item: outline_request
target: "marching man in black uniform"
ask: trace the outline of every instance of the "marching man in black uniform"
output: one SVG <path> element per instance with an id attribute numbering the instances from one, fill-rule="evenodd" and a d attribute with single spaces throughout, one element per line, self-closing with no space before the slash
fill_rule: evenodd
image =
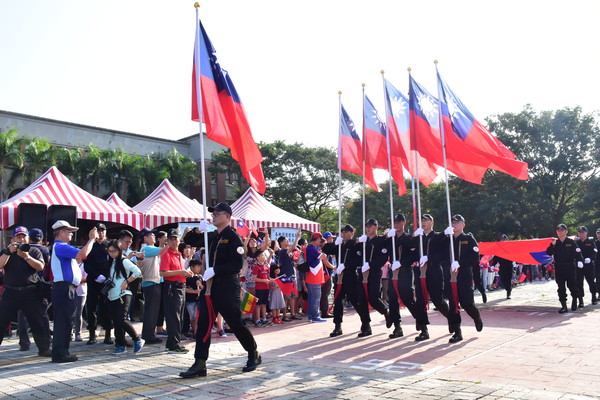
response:
<path id="1" fill-rule="evenodd" d="M 512 284 L 513 266 L 513 262 L 498 256 L 494 256 L 490 262 L 491 265 L 496 265 L 499 270 L 499 276 L 503 286 L 506 291 L 506 298 L 511 299 Z M 500 237 L 500 241 L 507 241 L 508 239 L 507 235 L 501 233 Z"/>
<path id="2" fill-rule="evenodd" d="M 556 228 L 558 239 L 553 238 L 552 242 L 546 251 L 547 254 L 554 257 L 555 267 L 555 279 L 558 286 L 558 294 L 561 305 L 560 313 L 565 313 L 568 311 L 567 306 L 567 296 L 565 284 L 569 288 L 572 298 L 571 308 L 574 312 L 577 308 L 578 293 L 576 283 L 576 266 L 583 269 L 583 259 L 581 251 L 574 240 L 567 237 L 568 229 L 565 224 L 559 224 Z"/>
<path id="3" fill-rule="evenodd" d="M 600 228 L 599 227 L 596 231 L 596 238 L 594 241 L 595 244 L 597 249 L 599 250 L 596 254 L 595 263 L 595 276 L 596 280 L 597 298 L 600 296 Z"/>
<path id="4" fill-rule="evenodd" d="M 208 242 L 209 250 L 207 256 L 211 266 L 204 273 L 204 279 L 209 286 L 212 277 L 212 286 L 210 290 L 210 298 L 214 312 L 207 307 L 208 302 L 204 294 L 200 294 L 200 319 L 198 323 L 194 364 L 187 371 L 179 373 L 182 378 L 189 378 L 207 375 L 206 363 L 209 353 L 211 330 L 211 326 L 215 316 L 220 313 L 227 322 L 229 326 L 242 346 L 248 353 L 248 360 L 241 372 L 253 372 L 262 361 L 261 357 L 257 349 L 257 345 L 252 334 L 243 322 L 240 307 L 240 290 L 239 273 L 242 268 L 245 251 L 241 238 L 230 226 L 232 211 L 230 206 L 225 203 L 220 203 L 213 207 L 209 207 L 208 211 L 212 213 L 213 223 L 217 228 L 216 232 L 212 232 Z"/>
<path id="5" fill-rule="evenodd" d="M 583 268 L 578 268 L 576 272 L 578 294 L 579 296 L 579 308 L 584 308 L 584 303 L 583 299 L 585 294 L 583 281 L 586 280 L 592 295 L 592 304 L 596 306 L 597 302 L 596 292 L 597 292 L 595 277 L 595 267 L 594 263 L 598 252 L 596 245 L 591 237 L 587 237 L 588 231 L 584 225 L 578 228 L 578 236 L 575 240 L 578 246 L 581 250 L 582 257 L 584 257 Z"/>
<path id="6" fill-rule="evenodd" d="M 473 279 L 473 265 L 479 265 L 479 251 L 477 243 L 472 235 L 464 233 L 465 221 L 464 216 L 457 214 L 450 219 L 452 224 L 451 229 L 447 229 L 444 233 L 449 234 L 453 231 L 454 262 L 450 263 L 449 238 L 446 241 L 447 256 L 443 263 L 444 273 L 444 280 L 446 296 L 449 300 L 449 318 L 450 330 L 454 335 L 449 339 L 449 343 L 456 343 L 462 340 L 461 322 L 461 318 L 456 301 L 452 293 L 451 276 L 451 271 L 455 271 L 458 269 L 457 281 L 458 297 L 458 302 L 468 315 L 474 320 L 476 329 L 479 333 L 483 328 L 483 323 L 479 312 L 474 303 L 474 298 L 472 285 Z"/>

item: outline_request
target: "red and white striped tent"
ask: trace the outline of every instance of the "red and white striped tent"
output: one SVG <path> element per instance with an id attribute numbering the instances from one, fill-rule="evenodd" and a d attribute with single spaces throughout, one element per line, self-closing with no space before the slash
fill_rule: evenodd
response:
<path id="1" fill-rule="evenodd" d="M 16 195 L 0 204 L 0 229 L 6 230 L 17 222 L 17 211 L 19 203 L 29 203 L 51 205 L 64 205 L 77 207 L 77 219 L 94 220 L 124 224 L 139 230 L 142 226 L 143 216 L 138 212 L 123 208 L 105 201 L 90 194 L 73 183 L 55 167 L 51 167 L 32 184 Z"/>
<path id="2" fill-rule="evenodd" d="M 190 199 L 173 186 L 166 178 L 148 197 L 134 207 L 133 210 L 144 214 L 144 227 L 151 229 L 168 224 L 182 222 L 198 222 L 203 219 L 204 206 L 195 200 Z M 208 216 L 207 220 L 212 220 Z"/>
<path id="3" fill-rule="evenodd" d="M 312 232 L 320 232 L 320 224 L 300 217 L 279 208 L 268 201 L 252 188 L 249 188 L 240 198 L 231 205 L 233 216 L 242 219 L 247 222 L 252 222 L 257 228 L 268 227 L 283 227 L 300 229 Z"/>
<path id="4" fill-rule="evenodd" d="M 107 202 L 129 210 L 133 209 L 123 201 L 117 194 L 118 193 L 113 192 L 106 200 Z"/>

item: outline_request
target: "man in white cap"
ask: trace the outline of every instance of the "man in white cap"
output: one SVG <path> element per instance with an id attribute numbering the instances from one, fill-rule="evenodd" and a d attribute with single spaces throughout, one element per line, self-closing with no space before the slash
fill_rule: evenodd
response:
<path id="1" fill-rule="evenodd" d="M 70 338 L 76 306 L 76 289 L 82 279 L 82 275 L 79 265 L 89 254 L 98 235 L 95 226 L 89 233 L 87 242 L 80 250 L 68 244 L 72 239 L 72 234 L 80 228 L 72 226 L 66 221 L 58 220 L 52 226 L 54 237 L 51 265 L 53 275 L 52 302 L 55 311 L 54 316 L 54 328 L 52 346 L 52 362 L 59 363 L 73 362 L 78 360 L 77 356 L 69 354 Z"/>

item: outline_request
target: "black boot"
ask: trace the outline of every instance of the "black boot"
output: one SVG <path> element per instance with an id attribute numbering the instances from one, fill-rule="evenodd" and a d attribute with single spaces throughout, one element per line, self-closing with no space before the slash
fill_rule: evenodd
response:
<path id="1" fill-rule="evenodd" d="M 562 314 L 568 312 L 566 301 L 561 301 L 561 308 L 558 312 Z"/>
<path id="2" fill-rule="evenodd" d="M 262 358 L 259 352 L 257 351 L 253 351 L 255 352 L 249 353 L 248 360 L 246 366 L 243 367 L 242 372 L 249 372 L 254 371 L 257 367 L 259 365 L 262 363 Z"/>
<path id="3" fill-rule="evenodd" d="M 369 336 L 373 333 L 369 324 L 363 324 L 361 327 L 361 332 L 356 336 L 359 337 L 364 337 Z"/>
<path id="4" fill-rule="evenodd" d="M 506 299 L 511 299 L 511 292 L 512 291 L 508 290 L 506 295 Z"/>
<path id="5" fill-rule="evenodd" d="M 596 305 L 597 303 L 597 298 L 595 293 L 593 293 L 592 296 L 592 305 Z"/>
<path id="6" fill-rule="evenodd" d="M 207 376 L 206 361 L 204 360 L 197 359 L 194 363 L 189 369 L 181 373 L 178 375 L 182 378 L 205 377 Z"/>
<path id="7" fill-rule="evenodd" d="M 386 323 L 386 327 L 389 328 L 391 328 L 393 324 L 393 322 L 387 309 L 384 315 Z"/>
<path id="8" fill-rule="evenodd" d="M 454 332 L 453 336 L 449 339 L 449 343 L 453 344 L 463 340 L 462 333 L 459 325 L 458 327 L 454 327 Z"/>
<path id="9" fill-rule="evenodd" d="M 478 319 L 474 321 L 476 329 L 479 332 L 481 332 L 483 328 L 483 323 L 481 318 Z"/>
<path id="10" fill-rule="evenodd" d="M 487 295 L 484 289 L 482 292 L 481 290 L 481 294 L 483 303 L 487 303 Z"/>
<path id="11" fill-rule="evenodd" d="M 583 308 L 584 306 L 584 304 L 583 297 L 580 297 L 579 299 L 579 303 L 578 308 Z"/>
<path id="12" fill-rule="evenodd" d="M 416 338 L 415 336 L 415 341 L 422 341 L 426 340 L 430 338 L 427 327 L 426 325 L 423 325 L 420 333 Z"/>
<path id="13" fill-rule="evenodd" d="M 341 324 L 335 324 L 335 326 L 334 330 L 330 333 L 330 337 L 334 337 L 339 336 L 343 334 L 341 326 Z"/>
<path id="14" fill-rule="evenodd" d="M 577 298 L 573 298 L 572 300 L 571 309 L 573 311 L 577 310 L 578 305 L 577 304 Z"/>
<path id="15" fill-rule="evenodd" d="M 392 334 L 389 335 L 389 338 L 398 338 L 403 336 L 403 332 L 401 327 L 399 323 L 397 324 L 395 324 L 395 328 Z"/>

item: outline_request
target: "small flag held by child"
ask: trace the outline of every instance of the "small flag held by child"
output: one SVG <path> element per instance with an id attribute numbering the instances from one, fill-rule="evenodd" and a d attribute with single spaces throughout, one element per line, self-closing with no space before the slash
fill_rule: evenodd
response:
<path id="1" fill-rule="evenodd" d="M 256 306 L 258 299 L 254 296 L 248 292 L 244 292 L 244 295 L 241 300 L 240 305 L 240 310 L 241 310 L 243 314 L 247 314 L 252 315 Z"/>

